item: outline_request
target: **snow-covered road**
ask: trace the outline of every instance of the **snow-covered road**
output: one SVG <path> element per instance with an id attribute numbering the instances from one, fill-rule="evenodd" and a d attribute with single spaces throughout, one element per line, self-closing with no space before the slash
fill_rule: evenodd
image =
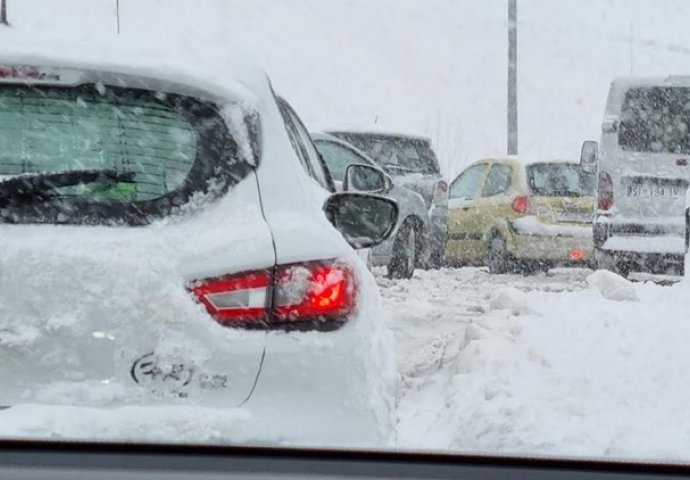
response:
<path id="1" fill-rule="evenodd" d="M 398 362 L 403 384 L 399 407 L 399 443 L 402 448 L 448 449 L 477 452 L 651 458 L 686 458 L 690 440 L 690 324 L 686 282 L 666 287 L 648 282 L 631 283 L 610 273 L 581 270 L 561 270 L 529 277 L 511 275 L 491 276 L 484 269 L 466 269 L 416 272 L 412 280 L 391 281 L 376 272 L 384 300 L 392 314 L 392 328 L 398 340 Z"/>

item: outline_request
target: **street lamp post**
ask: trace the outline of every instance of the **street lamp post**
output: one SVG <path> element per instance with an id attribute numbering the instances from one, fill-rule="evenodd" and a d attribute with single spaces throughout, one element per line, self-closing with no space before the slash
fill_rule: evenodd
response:
<path id="1" fill-rule="evenodd" d="M 508 0 L 508 64 L 507 87 L 507 151 L 508 155 L 517 155 L 518 151 L 518 109 L 517 86 L 517 0 Z"/>
<path id="2" fill-rule="evenodd" d="M 9 26 L 9 21 L 8 23 L 7 17 L 6 0 L 1 0 L 0 5 L 0 24 L 7 26 Z"/>
<path id="3" fill-rule="evenodd" d="M 119 0 L 116 0 L 116 27 L 117 33 L 119 36 L 120 32 L 120 4 Z"/>

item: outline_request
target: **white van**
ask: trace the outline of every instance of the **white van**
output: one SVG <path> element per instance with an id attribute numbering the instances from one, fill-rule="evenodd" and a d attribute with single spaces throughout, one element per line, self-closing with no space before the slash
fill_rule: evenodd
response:
<path id="1" fill-rule="evenodd" d="M 626 78 L 614 80 L 610 89 L 603 123 L 600 143 L 592 141 L 584 142 L 581 154 L 581 164 L 586 171 L 598 175 L 598 197 L 594 225 L 595 256 L 598 266 L 625 275 L 631 272 L 644 272 L 683 275 L 684 255 L 687 251 L 687 217 L 686 194 L 690 179 L 690 77 L 669 77 L 665 78 Z"/>

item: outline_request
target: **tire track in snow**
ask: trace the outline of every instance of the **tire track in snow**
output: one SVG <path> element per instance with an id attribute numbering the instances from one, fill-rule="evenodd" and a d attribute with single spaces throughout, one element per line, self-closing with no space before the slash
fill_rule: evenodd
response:
<path id="1" fill-rule="evenodd" d="M 452 417 L 449 412 L 455 402 L 447 398 L 448 373 L 443 370 L 449 360 L 456 359 L 461 350 L 477 335 L 481 334 L 482 325 L 476 323 L 477 319 L 491 310 L 491 303 L 497 292 L 518 290 L 522 292 L 542 291 L 556 293 L 586 289 L 585 279 L 591 270 L 557 270 L 532 276 L 510 275 L 491 275 L 483 268 L 462 268 L 433 271 L 416 271 L 414 277 L 408 280 L 389 280 L 379 271 L 375 272 L 382 296 L 392 318 L 390 326 L 397 339 L 397 360 L 402 382 L 401 395 L 399 401 L 399 440 L 402 447 L 437 447 L 451 444 L 453 440 L 448 432 L 453 429 L 435 432 L 436 436 L 430 435 L 433 425 Z M 501 386 L 496 386 L 496 392 L 486 392 L 487 395 L 496 395 Z"/>

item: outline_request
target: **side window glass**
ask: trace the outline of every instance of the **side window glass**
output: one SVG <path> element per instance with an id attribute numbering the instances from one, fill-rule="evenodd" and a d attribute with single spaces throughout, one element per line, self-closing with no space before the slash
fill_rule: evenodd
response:
<path id="1" fill-rule="evenodd" d="M 471 167 L 463 172 L 451 185 L 449 198 L 453 199 L 474 199 L 479 193 L 485 173 L 488 167 L 486 164 L 479 164 Z"/>
<path id="2" fill-rule="evenodd" d="M 482 194 L 483 197 L 489 197 L 501 194 L 509 189 L 511 182 L 511 176 L 512 170 L 510 166 L 506 165 L 493 165 L 490 170 L 485 183 Z"/>
<path id="3" fill-rule="evenodd" d="M 366 160 L 358 155 L 354 152 L 336 143 L 328 141 L 317 141 L 315 145 L 321 154 L 327 166 L 333 180 L 342 182 L 345 176 L 345 172 L 348 166 L 354 164 L 370 164 Z"/>
<path id="4" fill-rule="evenodd" d="M 300 143 L 299 135 L 296 129 L 296 127 L 289 112 L 285 107 L 282 102 L 279 101 L 279 109 L 283 118 L 288 135 L 293 149 L 304 169 L 312 177 L 316 176 L 312 170 L 304 148 Z"/>
<path id="5" fill-rule="evenodd" d="M 289 117 L 290 116 L 300 143 L 303 147 L 306 158 L 313 178 L 327 190 L 332 190 L 331 182 L 317 150 L 308 132 L 292 109 L 287 107 Z"/>

